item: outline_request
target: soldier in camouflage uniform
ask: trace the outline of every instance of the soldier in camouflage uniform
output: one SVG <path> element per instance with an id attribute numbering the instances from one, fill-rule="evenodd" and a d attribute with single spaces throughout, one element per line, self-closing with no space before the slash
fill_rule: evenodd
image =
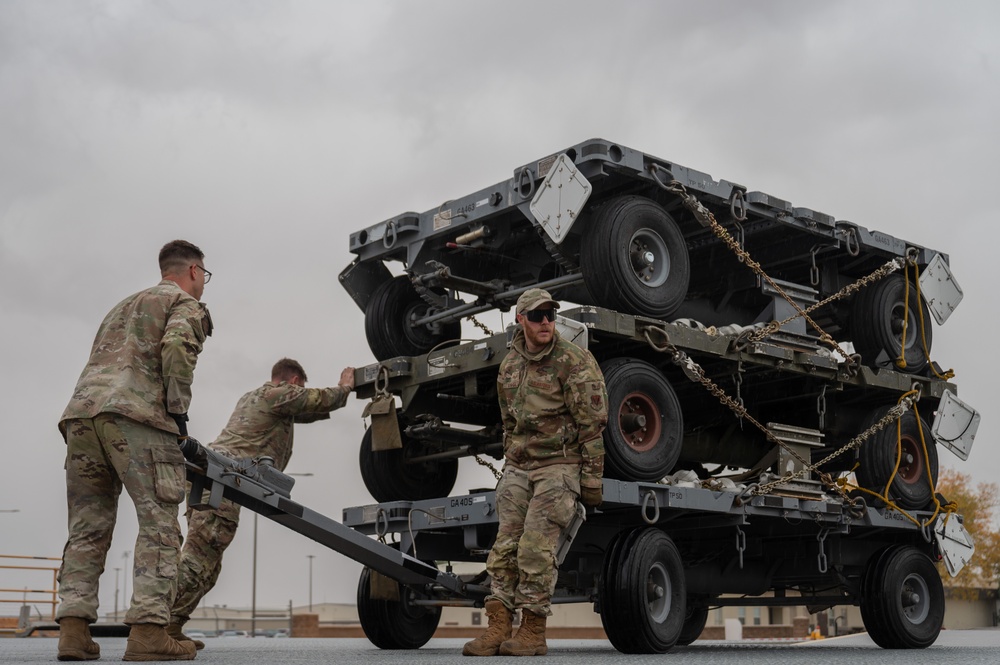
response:
<path id="1" fill-rule="evenodd" d="M 330 412 L 344 406 L 354 386 L 354 369 L 350 367 L 343 369 L 337 388 L 304 388 L 307 376 L 299 362 L 286 358 L 273 365 L 270 381 L 242 396 L 222 433 L 209 447 L 231 458 L 271 457 L 275 467 L 284 471 L 292 454 L 294 423 L 307 423 L 330 417 Z M 176 598 L 173 605 L 168 633 L 182 642 L 193 642 L 199 650 L 205 643 L 184 636 L 182 628 L 204 595 L 214 587 L 220 574 L 223 553 L 233 540 L 239 522 L 240 506 L 224 499 L 218 509 L 204 510 L 187 509 L 188 530 L 182 553 Z"/>
<path id="2" fill-rule="evenodd" d="M 601 504 L 604 455 L 602 434 L 607 422 L 607 392 L 601 371 L 591 353 L 560 337 L 554 323 L 556 303 L 545 290 L 534 288 L 523 293 L 516 305 L 516 321 L 521 325 L 499 370 L 498 390 L 504 430 L 505 469 L 496 490 L 499 531 L 487 562 L 492 592 L 485 603 L 489 626 L 485 634 L 463 646 L 463 655 L 544 655 L 547 651 L 545 628 L 557 574 L 556 549 L 559 536 L 573 516 L 578 498 L 591 507 Z M 517 634 L 511 639 L 513 612 L 522 609 L 522 621 Z"/>
<path id="3" fill-rule="evenodd" d="M 190 243 L 178 239 L 165 245 L 159 253 L 161 283 L 131 296 L 115 306 L 100 325 L 89 359 L 58 425 L 67 445 L 66 469 L 69 534 L 58 576 L 60 602 L 56 617 L 60 624 L 58 660 L 90 660 L 99 658 L 99 647 L 91 638 L 88 625 L 97 620 L 98 584 L 112 539 L 120 493 L 124 486 L 135 505 L 140 530 L 134 548 L 133 595 L 124 621 L 131 626 L 124 660 L 191 660 L 196 655 L 192 644 L 185 646 L 170 638 L 165 631 L 175 587 L 181 542 L 178 507 L 184 496 L 185 466 L 178 442 L 189 405 L 196 361 L 206 337 L 211 334 L 211 320 L 200 300 L 211 273 L 205 270 L 202 250 Z"/>

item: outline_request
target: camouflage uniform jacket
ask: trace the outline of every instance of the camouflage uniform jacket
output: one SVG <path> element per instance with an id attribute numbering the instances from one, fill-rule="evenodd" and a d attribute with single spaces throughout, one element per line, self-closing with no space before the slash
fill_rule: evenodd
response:
<path id="1" fill-rule="evenodd" d="M 60 419 L 60 430 L 65 434 L 63 423 L 69 419 L 94 417 L 102 413 L 114 413 L 167 432 L 178 433 L 177 424 L 168 414 L 182 414 L 188 411 L 196 361 L 207 335 L 211 334 L 211 320 L 204 306 L 184 291 L 173 281 L 165 279 L 157 285 L 130 296 L 114 307 L 104 319 L 95 338 L 88 363 L 81 374 L 72 397 Z"/>
<path id="2" fill-rule="evenodd" d="M 607 423 L 607 395 L 603 376 L 592 354 L 555 334 L 553 340 L 537 354 L 527 352 L 523 330 L 515 335 L 511 350 L 501 364 L 498 379 L 498 392 L 504 430 L 504 449 L 506 461 L 516 467 L 527 470 L 560 463 L 582 463 L 584 459 L 604 456 L 602 432 Z"/>
<path id="3" fill-rule="evenodd" d="M 306 423 L 328 418 L 331 411 L 344 406 L 350 393 L 347 389 L 338 387 L 324 388 L 307 388 L 283 382 L 277 383 L 268 382 L 242 396 L 223 431 L 211 445 L 213 449 L 231 457 L 238 458 L 267 456 L 274 459 L 274 466 L 282 471 L 288 465 L 292 452 L 294 423 Z"/>

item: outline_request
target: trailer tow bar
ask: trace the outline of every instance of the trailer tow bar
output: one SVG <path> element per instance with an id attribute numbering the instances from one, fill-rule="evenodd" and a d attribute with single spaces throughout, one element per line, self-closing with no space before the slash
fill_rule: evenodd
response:
<path id="1" fill-rule="evenodd" d="M 440 570 L 392 547 L 362 534 L 347 526 L 291 500 L 289 492 L 295 480 L 271 466 L 265 460 L 255 459 L 233 460 L 198 443 L 190 452 L 186 450 L 188 480 L 192 483 L 188 504 L 195 509 L 217 508 L 223 497 L 274 521 L 405 585 L 416 586 L 433 585 L 459 596 L 467 596 L 472 590 L 456 575 Z"/>

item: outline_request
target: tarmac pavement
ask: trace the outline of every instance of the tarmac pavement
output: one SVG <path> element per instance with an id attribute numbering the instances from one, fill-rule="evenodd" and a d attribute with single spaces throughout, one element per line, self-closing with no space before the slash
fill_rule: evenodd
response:
<path id="1" fill-rule="evenodd" d="M 776 665 L 782 663 L 821 663 L 825 665 L 853 665 L 876 662 L 880 665 L 996 665 L 1000 660 L 1000 628 L 962 631 L 943 631 L 934 646 L 923 650 L 882 650 L 865 634 L 796 643 L 747 640 L 740 642 L 699 641 L 688 647 L 679 647 L 664 655 L 628 655 L 619 653 L 606 640 L 549 640 L 549 652 L 543 662 L 571 662 L 575 665 L 600 665 L 611 663 L 674 665 L 678 664 L 733 665 Z M 272 664 L 300 664 L 317 665 L 367 663 L 386 665 L 408 665 L 412 663 L 470 663 L 460 655 L 464 639 L 433 639 L 421 649 L 409 651 L 386 651 L 377 649 L 366 639 L 278 638 L 208 638 L 205 650 L 199 652 L 195 662 L 229 665 Z M 55 663 L 57 639 L 39 638 L 0 638 L 0 664 Z M 120 661 L 125 649 L 125 638 L 96 638 L 102 649 L 101 662 Z M 509 662 L 515 659 L 499 657 L 488 662 Z"/>

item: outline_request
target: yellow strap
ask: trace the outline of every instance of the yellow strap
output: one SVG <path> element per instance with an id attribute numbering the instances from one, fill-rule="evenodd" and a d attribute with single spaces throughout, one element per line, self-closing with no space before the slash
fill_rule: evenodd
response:
<path id="1" fill-rule="evenodd" d="M 884 502 L 887 506 L 901 514 L 919 527 L 923 528 L 933 523 L 941 511 L 945 512 L 947 521 L 950 514 L 957 511 L 957 504 L 951 502 L 942 505 L 938 498 L 929 462 L 929 453 L 921 419 L 916 403 L 913 407 L 916 418 L 924 456 L 927 482 L 930 488 L 935 509 L 933 513 L 926 521 L 922 523 L 897 505 L 888 496 L 889 490 L 898 470 L 901 460 L 901 417 L 897 422 L 897 455 L 896 464 L 882 494 L 858 486 L 852 485 L 844 478 L 838 479 L 837 484 L 844 488 L 856 489 L 873 496 Z M 899 403 L 908 395 L 915 391 L 910 391 L 899 398 Z M 851 473 L 860 467 L 860 463 L 851 469 Z"/>

